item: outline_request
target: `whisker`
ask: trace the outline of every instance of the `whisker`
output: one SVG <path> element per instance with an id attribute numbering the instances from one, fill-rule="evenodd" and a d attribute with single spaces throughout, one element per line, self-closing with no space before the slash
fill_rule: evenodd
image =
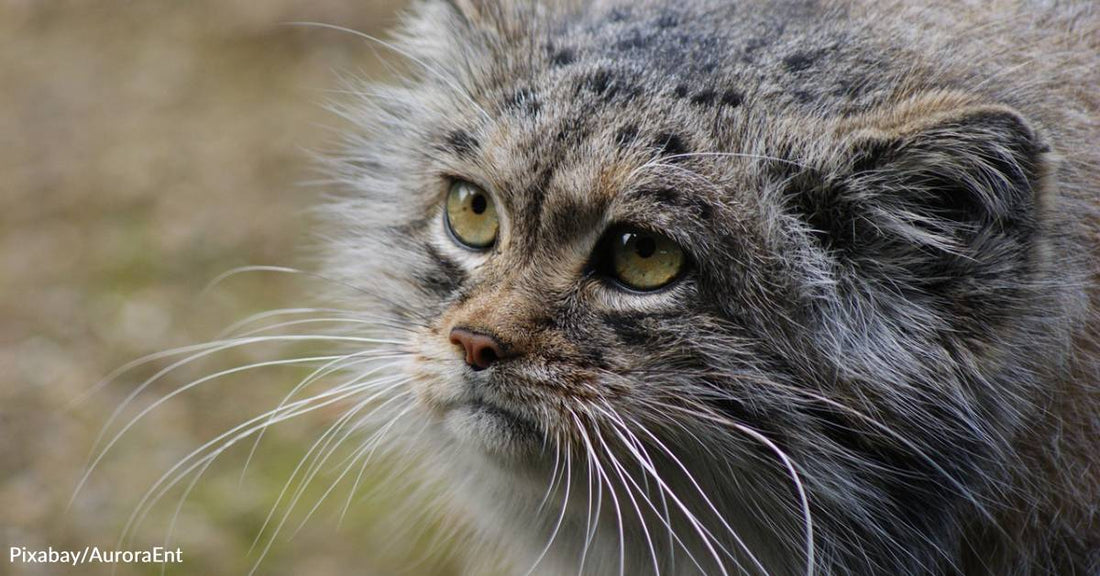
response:
<path id="1" fill-rule="evenodd" d="M 744 572 L 744 568 L 729 550 L 725 548 L 678 496 L 674 492 L 660 476 L 651 462 L 639 458 L 639 463 L 665 493 L 672 499 L 693 529 L 698 535 L 716 563 L 723 576 L 728 576 L 724 561 L 715 546 L 722 550 L 727 557 L 731 559 L 740 571 Z M 630 445 L 624 433 L 633 437 L 631 433 L 625 428 L 625 424 L 619 416 L 605 413 L 615 424 L 612 429 L 624 444 Z M 673 531 L 673 535 L 681 542 L 685 551 L 693 562 L 701 571 L 705 572 L 687 547 Z"/>
<path id="2" fill-rule="evenodd" d="M 570 411 L 570 414 L 576 426 L 577 431 L 581 436 L 586 447 L 593 456 L 591 460 L 595 467 L 598 476 L 607 485 L 609 493 L 611 497 L 616 514 L 619 540 L 619 572 L 620 576 L 624 576 L 625 568 L 625 542 L 624 525 L 618 498 L 611 483 L 609 478 L 605 472 L 597 457 L 598 453 L 595 449 L 591 440 L 583 424 L 575 412 Z"/>
<path id="3" fill-rule="evenodd" d="M 748 556 L 753 565 L 766 575 L 767 570 L 744 542 L 738 533 L 730 526 L 721 513 L 706 494 L 705 490 L 700 486 L 694 476 L 687 467 L 659 438 L 631 417 L 631 422 L 671 459 L 683 473 L 685 477 L 692 485 L 702 500 L 732 537 L 737 544 Z"/>
<path id="4" fill-rule="evenodd" d="M 237 337 L 246 337 L 292 326 L 319 324 L 347 324 L 364 325 L 376 328 L 383 328 L 387 331 L 399 331 L 414 334 L 415 329 L 395 323 L 386 323 L 376 320 L 370 319 L 335 317 L 321 317 L 281 322 L 249 330 L 238 334 Z"/>
<path id="5" fill-rule="evenodd" d="M 565 456 L 565 466 L 563 470 L 563 475 L 565 487 L 565 491 L 560 512 L 549 539 L 547 543 L 532 565 L 523 576 L 529 576 L 533 573 L 542 561 L 552 546 L 556 539 L 565 517 L 569 504 L 572 482 L 571 455 L 567 450 Z"/>
<path id="6" fill-rule="evenodd" d="M 160 370 L 132 391 L 112 413 L 98 435 L 93 446 L 93 454 L 111 425 L 128 405 L 146 389 L 162 377 L 180 367 L 219 352 L 258 343 L 279 342 L 299 342 L 314 341 L 371 344 L 388 344 L 400 346 L 406 344 L 402 341 L 346 336 L 302 335 L 281 335 L 277 336 L 257 336 L 216 341 L 205 343 L 199 346 L 201 351 L 176 362 Z"/>
<path id="7" fill-rule="evenodd" d="M 594 477 L 593 473 L 595 465 L 592 461 L 594 455 L 585 447 L 587 478 L 588 476 L 588 506 L 586 524 L 586 534 L 578 569 L 578 576 L 582 574 L 590 545 L 595 537 L 598 528 L 602 505 L 603 484 L 598 477 Z M 596 492 L 595 510 L 593 515 L 592 491 Z"/>
<path id="8" fill-rule="evenodd" d="M 263 523 L 258 531 L 248 552 L 251 553 L 260 540 L 273 519 L 275 512 L 287 494 L 295 479 L 309 460 L 311 455 L 327 446 L 325 442 L 332 434 L 335 428 L 349 416 L 346 414 L 339 419 L 320 437 L 310 446 L 290 475 L 276 499 Z M 372 395 L 367 401 L 370 401 L 406 383 L 408 378 L 386 381 L 386 387 Z M 352 380 L 353 389 L 359 379 Z M 270 539 L 264 551 L 271 547 Z M 279 525 L 280 529 L 285 520 L 285 516 Z M 296 496 L 292 496 L 296 502 L 297 492 Z M 322 394 L 330 394 L 330 391 Z"/>
<path id="9" fill-rule="evenodd" d="M 193 451 L 170 468 L 150 487 L 140 501 L 124 527 L 118 543 L 121 546 L 134 526 L 139 525 L 152 506 L 183 478 L 207 460 L 215 458 L 241 440 L 268 426 L 320 409 L 361 393 L 372 386 L 360 384 L 356 385 L 340 386 L 309 398 L 297 401 L 284 407 L 278 419 L 270 420 L 270 412 L 263 413 L 218 435 Z M 219 446 L 210 453 L 192 463 L 191 460 L 214 446 Z M 402 383 L 398 382 L 391 390 Z"/>
<path id="10" fill-rule="evenodd" d="M 373 455 L 376 449 L 384 439 L 385 434 L 407 413 L 414 408 L 411 404 L 393 416 L 387 426 L 372 434 L 370 439 L 346 460 L 347 464 L 325 492 L 321 495 L 288 538 L 293 539 L 304 527 L 308 521 L 342 480 L 354 466 L 359 457 L 363 455 Z M 408 392 L 396 396 L 374 408 L 370 412 L 363 416 L 354 424 L 348 427 L 348 431 L 341 440 L 336 442 L 326 455 L 317 465 L 314 472 L 301 483 L 304 495 L 304 488 L 311 484 L 313 479 L 323 464 L 348 437 L 359 429 L 361 425 L 375 413 L 382 409 L 391 401 L 411 396 Z M 295 508 L 295 503 L 291 503 L 287 514 Z"/>
<path id="11" fill-rule="evenodd" d="M 234 322 L 225 328 L 214 339 L 219 340 L 231 337 L 234 333 L 251 324 L 263 321 L 274 317 L 321 313 L 330 314 L 345 314 L 354 315 L 355 311 L 346 309 L 314 307 L 299 307 L 295 308 L 283 308 L 263 311 L 253 314 Z"/>
<path id="12" fill-rule="evenodd" d="M 338 527 L 342 525 L 344 519 L 351 505 L 354 496 L 359 486 L 366 469 L 381 442 L 388 430 L 394 426 L 408 410 L 408 408 L 395 416 L 381 429 L 381 433 L 373 435 L 378 437 L 377 440 L 368 440 L 367 445 L 373 444 L 370 450 L 363 459 L 358 473 L 339 516 Z M 355 462 L 355 458 L 347 465 L 352 466 Z"/>
<path id="13" fill-rule="evenodd" d="M 600 432 L 597 426 L 593 431 L 597 440 L 605 447 L 605 453 L 618 476 L 626 494 L 635 509 L 653 564 L 656 576 L 660 576 L 661 572 L 657 554 L 643 513 L 634 496 L 633 491 L 627 481 L 629 474 L 615 456 Z M 639 490 L 639 494 L 655 511 L 656 509 L 635 482 L 631 478 L 631 483 Z"/>
<path id="14" fill-rule="evenodd" d="M 806 545 L 805 553 L 806 559 L 806 576 L 812 576 L 815 570 L 814 529 L 812 515 L 808 497 L 801 476 L 790 457 L 772 441 L 760 432 L 733 420 L 712 415 L 706 413 L 705 418 L 716 418 L 725 425 L 734 428 L 762 444 L 781 461 L 796 490 L 803 518 L 804 534 Z"/>
<path id="15" fill-rule="evenodd" d="M 69 501 L 69 506 L 71 506 L 88 479 L 102 460 L 115 444 L 139 421 L 150 412 L 174 397 L 194 387 L 206 382 L 223 376 L 264 367 L 305 364 L 339 358 L 339 356 L 319 356 L 269 361 L 250 364 L 221 371 L 193 381 L 165 395 L 144 409 L 111 438 L 111 439 L 101 450 L 97 450 L 113 420 L 117 418 L 126 402 L 115 411 L 97 438 L 92 452 L 96 455 L 87 466 Z M 132 400 L 138 394 L 131 394 L 126 401 Z M 151 379 L 142 386 L 146 386 L 153 380 Z M 164 374 L 163 370 L 158 376 Z"/>
<path id="16" fill-rule="evenodd" d="M 549 485 L 539 505 L 536 510 L 536 516 L 541 514 L 550 497 L 552 492 L 556 491 L 559 476 L 558 473 L 561 457 L 561 452 L 557 440 L 558 440 L 555 436 L 555 455 L 553 468 L 551 472 Z"/>
<path id="17" fill-rule="evenodd" d="M 408 310 L 402 303 L 388 299 L 384 290 L 372 290 L 315 272 L 284 266 L 250 265 L 232 269 L 221 274 L 211 281 L 200 293 L 200 297 L 203 297 L 224 281 L 235 276 L 245 273 L 258 272 L 266 272 L 296 275 L 324 281 L 346 288 L 370 299 L 385 303 L 401 310 Z"/>
<path id="18" fill-rule="evenodd" d="M 405 355 L 397 354 L 363 356 L 369 351 L 363 351 L 358 353 L 349 354 L 332 361 L 308 375 L 283 397 L 277 409 L 287 402 L 296 394 L 322 378 L 339 370 L 344 370 L 361 363 L 400 358 Z M 247 457 L 243 466 L 240 478 L 242 482 L 249 465 L 265 433 L 266 429 L 259 432 Z M 392 362 L 379 365 L 357 377 L 362 379 L 384 369 L 399 366 L 399 362 Z"/>

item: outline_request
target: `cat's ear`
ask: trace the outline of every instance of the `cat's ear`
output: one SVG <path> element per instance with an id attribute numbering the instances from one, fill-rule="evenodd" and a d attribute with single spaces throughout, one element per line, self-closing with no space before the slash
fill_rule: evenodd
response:
<path id="1" fill-rule="evenodd" d="M 890 268 L 914 278 L 982 274 L 984 267 L 1013 266 L 1027 261 L 1049 192 L 1049 148 L 1021 114 L 1004 106 L 975 103 L 950 95 L 932 95 L 849 122 L 838 145 L 839 167 L 827 183 L 802 198 L 802 211 L 822 239 L 839 255 L 857 263 Z"/>

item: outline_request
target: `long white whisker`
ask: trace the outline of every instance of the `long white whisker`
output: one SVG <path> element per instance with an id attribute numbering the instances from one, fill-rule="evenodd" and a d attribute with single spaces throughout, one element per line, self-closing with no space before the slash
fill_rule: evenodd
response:
<path id="1" fill-rule="evenodd" d="M 150 412 L 174 397 L 205 382 L 231 374 L 259 368 L 273 366 L 306 364 L 314 362 L 331 360 L 339 356 L 320 356 L 271 361 L 250 364 L 221 371 L 193 381 L 171 392 L 144 409 L 112 437 L 110 441 L 103 447 L 87 466 L 70 499 L 69 503 L 70 507 L 98 465 L 115 444 L 139 421 Z M 122 411 L 117 409 L 104 428 L 96 442 L 97 448 L 111 422 Z M 131 395 L 128 401 L 135 395 Z"/>
<path id="2" fill-rule="evenodd" d="M 586 534 L 578 569 L 578 576 L 582 574 L 590 545 L 595 537 L 598 528 L 602 505 L 603 485 L 601 480 L 593 474 L 595 465 L 591 460 L 595 457 L 585 445 L 586 466 L 588 481 L 588 506 L 586 524 Z M 593 511 L 592 492 L 596 491 L 596 498 L 594 512 Z"/>
<path id="3" fill-rule="evenodd" d="M 257 343 L 278 342 L 296 342 L 315 341 L 338 342 L 369 344 L 378 344 L 405 345 L 402 341 L 346 336 L 296 335 L 261 336 L 229 339 L 229 340 L 209 342 L 198 346 L 202 351 L 180 360 L 162 369 L 146 380 L 128 395 L 112 413 L 98 435 L 92 450 L 94 454 L 107 431 L 123 410 L 138 396 L 147 388 L 165 375 L 180 367 L 212 354 L 230 349 Z"/>
<path id="4" fill-rule="evenodd" d="M 384 328 L 388 331 L 403 331 L 411 334 L 415 333 L 414 329 L 394 323 L 387 324 L 373 319 L 368 319 L 337 317 L 322 317 L 297 320 L 287 321 L 252 329 L 238 335 L 238 337 L 246 337 L 292 326 L 319 324 L 344 324 L 349 325 L 353 324 L 366 325 L 373 327 Z"/>
<path id="5" fill-rule="evenodd" d="M 593 431 L 597 439 L 605 448 L 605 453 L 620 480 L 625 492 L 636 512 L 653 564 L 656 576 L 660 576 L 661 572 L 657 553 L 652 540 L 651 535 L 642 510 L 634 496 L 633 491 L 628 483 L 629 473 L 618 460 L 603 437 L 597 426 Z M 648 502 L 651 508 L 656 509 L 635 482 L 631 479 L 631 483 L 637 488 L 641 497 Z"/>
<path id="6" fill-rule="evenodd" d="M 268 310 L 250 315 L 232 323 L 221 331 L 214 339 L 219 340 L 230 337 L 239 330 L 252 324 L 258 323 L 271 318 L 309 314 L 316 314 L 320 313 L 331 314 L 355 314 L 353 310 L 334 308 L 312 307 L 298 307 L 296 308 L 283 308 Z"/>
<path id="7" fill-rule="evenodd" d="M 386 432 L 400 419 L 414 407 L 410 405 L 396 414 L 387 426 L 374 433 L 369 441 L 354 452 L 348 459 L 347 465 L 308 511 L 290 536 L 291 539 L 298 534 L 327 498 L 354 466 L 360 455 L 373 455 L 376 448 L 382 441 Z M 301 484 L 301 493 L 309 485 L 326 460 L 334 453 L 336 449 L 368 419 L 392 401 L 411 396 L 411 392 L 403 392 L 384 402 L 359 419 L 355 424 L 348 426 L 348 430 L 342 438 L 334 444 L 322 460 L 318 462 L 313 473 L 303 480 Z M 296 502 L 292 502 L 288 508 L 288 514 L 296 506 Z M 358 411 L 359 405 L 354 409 Z M 279 533 L 275 532 L 274 537 Z"/>
<path id="8" fill-rule="evenodd" d="M 373 434 L 371 440 L 364 444 L 371 446 L 369 452 L 365 456 L 355 480 L 349 491 L 348 497 L 343 507 L 339 516 L 338 526 L 341 526 L 346 515 L 351 505 L 366 469 L 381 442 L 390 429 L 395 426 L 409 409 L 406 409 L 395 416 L 377 433 Z M 348 465 L 350 466 L 354 465 L 355 461 L 360 456 L 356 456 Z"/>
<path id="9" fill-rule="evenodd" d="M 707 550 L 715 560 L 717 565 L 723 576 L 728 576 L 722 555 L 717 552 L 720 548 L 735 564 L 740 571 L 745 571 L 738 560 L 725 548 L 676 494 L 671 489 L 657 472 L 650 458 L 637 458 L 639 464 L 655 481 L 661 490 L 671 498 L 685 518 L 699 536 Z M 637 439 L 626 427 L 621 418 L 614 414 L 610 414 L 604 413 L 616 424 L 611 428 L 625 445 L 629 447 L 632 442 L 624 434 L 628 435 L 633 439 L 633 443 L 638 443 Z M 701 572 L 705 572 L 688 547 L 672 529 L 671 521 L 667 526 L 672 535 L 681 545 L 691 560 Z"/>
<path id="10" fill-rule="evenodd" d="M 565 486 L 565 491 L 560 512 L 554 527 L 547 543 L 532 565 L 523 576 L 529 576 L 533 573 L 542 561 L 554 543 L 564 520 L 568 508 L 570 497 L 572 482 L 571 455 L 567 450 L 565 457 L 565 466 L 563 471 L 563 475 Z"/>
<path id="11" fill-rule="evenodd" d="M 250 553 L 260 541 L 268 526 L 271 522 L 277 509 L 287 494 L 294 481 L 303 470 L 312 455 L 319 450 L 323 450 L 323 446 L 327 446 L 326 442 L 338 425 L 350 418 L 349 414 L 345 413 L 320 437 L 310 446 L 290 475 L 272 506 L 264 522 L 261 526 L 249 549 Z M 358 404 L 363 405 L 392 390 L 408 382 L 408 378 L 394 378 L 388 381 L 374 381 L 370 383 L 372 387 L 381 382 L 386 386 Z M 351 381 L 353 390 L 362 378 L 362 376 Z M 272 541 L 270 539 L 265 550 L 271 546 Z M 284 523 L 286 518 L 284 517 L 279 527 Z M 298 493 L 295 494 L 295 501 Z"/>
<path id="12" fill-rule="evenodd" d="M 249 436 L 266 427 L 322 408 L 358 394 L 371 386 L 359 384 L 352 386 L 341 386 L 309 398 L 297 401 L 285 406 L 279 418 L 271 420 L 269 411 L 261 414 L 220 434 L 193 451 L 170 468 L 150 487 L 139 502 L 123 530 L 118 543 L 120 547 L 133 526 L 140 524 L 148 510 L 166 493 L 193 470 L 227 450 L 240 440 Z M 191 463 L 195 457 L 216 445 L 220 446 L 209 454 Z"/>
<path id="13" fill-rule="evenodd" d="M 712 512 L 738 545 L 746 554 L 755 567 L 759 569 L 762 573 L 767 574 L 767 570 L 735 530 L 726 521 L 722 513 L 717 508 L 706 494 L 705 490 L 700 486 L 691 472 L 669 448 L 653 434 L 643 427 L 636 420 L 631 419 L 632 423 L 653 442 L 675 463 L 695 489 L 703 502 Z"/>
<path id="14" fill-rule="evenodd" d="M 399 358 L 404 355 L 396 354 L 363 357 L 370 351 L 362 351 L 338 358 L 319 368 L 307 376 L 301 381 L 289 392 L 281 400 L 277 409 L 287 402 L 295 395 L 316 381 L 338 370 L 344 370 L 360 363 Z M 243 466 L 240 478 L 242 482 L 249 465 L 267 429 L 259 431 L 255 439 Z M 359 374 L 358 378 L 362 379 L 381 370 L 399 365 L 396 361 L 377 366 L 363 374 Z M 354 358 L 355 361 L 346 361 Z"/>
<path id="15" fill-rule="evenodd" d="M 597 474 L 606 484 L 613 503 L 617 520 L 619 543 L 619 575 L 623 576 L 625 572 L 625 528 L 618 499 L 613 486 L 603 467 L 599 462 L 598 457 L 598 453 L 595 449 L 591 440 L 583 424 L 575 412 L 570 412 L 576 427 L 589 451 L 593 456 L 592 462 L 595 466 Z"/>
<path id="16" fill-rule="evenodd" d="M 789 456 L 772 441 L 764 435 L 749 427 L 730 419 L 723 419 L 725 424 L 734 428 L 762 444 L 778 458 L 782 463 L 792 481 L 797 493 L 802 514 L 804 536 L 806 544 L 805 554 L 806 576 L 812 576 L 815 570 L 814 528 L 811 510 L 808 497 L 800 475 Z"/>
<path id="17" fill-rule="evenodd" d="M 541 500 L 539 505 L 536 510 L 536 516 L 541 514 L 551 495 L 556 489 L 558 481 L 558 474 L 561 457 L 561 452 L 557 437 L 555 437 L 555 455 L 554 464 L 550 476 L 550 481 L 544 496 Z"/>
<path id="18" fill-rule="evenodd" d="M 210 459 L 195 473 L 192 479 L 185 488 L 177 504 L 165 535 L 164 543 L 165 549 L 169 548 L 177 524 L 178 518 L 188 497 L 191 493 L 208 468 L 212 465 L 215 460 Z M 166 563 L 161 563 L 161 575 L 165 574 Z"/>

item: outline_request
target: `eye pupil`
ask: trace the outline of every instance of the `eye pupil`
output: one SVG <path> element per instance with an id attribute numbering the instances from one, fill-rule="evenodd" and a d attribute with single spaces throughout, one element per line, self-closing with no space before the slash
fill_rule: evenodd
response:
<path id="1" fill-rule="evenodd" d="M 451 184 L 445 204 L 445 224 L 453 240 L 465 247 L 480 251 L 485 250 L 494 245 L 499 229 L 499 220 L 493 197 L 486 191 L 467 181 L 457 180 Z"/>
<path id="2" fill-rule="evenodd" d="M 476 194 L 471 200 L 471 208 L 474 213 L 480 215 L 484 213 L 487 208 L 488 204 L 487 200 L 484 195 L 480 194 Z"/>
<path id="3" fill-rule="evenodd" d="M 685 265 L 685 256 L 682 250 L 674 241 L 662 234 L 627 225 L 619 225 L 613 227 L 601 240 L 597 248 L 596 264 L 599 272 L 616 281 L 621 285 L 636 291 L 652 291 L 667 285 L 679 277 Z"/>

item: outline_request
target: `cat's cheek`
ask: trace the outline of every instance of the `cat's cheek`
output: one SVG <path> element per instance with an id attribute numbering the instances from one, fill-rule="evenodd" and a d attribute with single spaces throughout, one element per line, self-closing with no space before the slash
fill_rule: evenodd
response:
<path id="1" fill-rule="evenodd" d="M 418 404 L 430 415 L 436 418 L 441 418 L 455 405 L 465 402 L 465 387 L 461 385 L 462 372 L 460 364 L 442 354 L 443 350 L 421 337 L 412 346 L 419 351 L 412 355 L 403 368 L 409 382 L 409 387 Z"/>
<path id="2" fill-rule="evenodd" d="M 417 367 L 415 361 L 410 371 L 410 379 L 409 386 L 419 406 L 423 407 L 429 414 L 435 417 L 442 417 L 454 406 L 464 402 L 463 388 L 455 383 L 456 378 L 428 368 L 427 364 Z"/>

